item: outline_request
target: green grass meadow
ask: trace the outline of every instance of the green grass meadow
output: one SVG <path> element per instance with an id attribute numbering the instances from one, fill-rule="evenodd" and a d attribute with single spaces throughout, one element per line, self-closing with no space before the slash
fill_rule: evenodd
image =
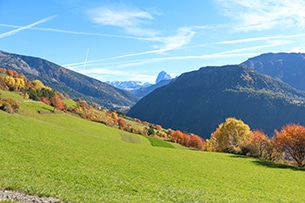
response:
<path id="1" fill-rule="evenodd" d="M 161 144 L 156 140 L 129 133 L 97 123 L 88 121 L 75 116 L 59 112 L 51 113 L 52 108 L 40 102 L 23 102 L 21 96 L 16 96 L 21 102 L 21 112 L 13 115 L 0 111 L 0 188 L 6 188 L 20 190 L 32 194 L 58 197 L 65 202 L 178 202 L 301 202 L 305 202 L 305 171 L 300 169 L 262 161 L 255 159 L 227 154 L 203 152 L 174 148 L 169 148 L 170 143 Z M 38 114 L 37 110 L 44 112 Z"/>

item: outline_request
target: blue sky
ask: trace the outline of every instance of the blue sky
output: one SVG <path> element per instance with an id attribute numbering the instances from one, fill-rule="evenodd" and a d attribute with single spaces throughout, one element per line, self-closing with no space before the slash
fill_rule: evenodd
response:
<path id="1" fill-rule="evenodd" d="M 0 0 L 0 50 L 20 54 L 34 56 L 43 58 L 73 70 L 104 81 L 120 81 L 133 80 L 149 82 L 153 83 L 158 73 L 163 70 L 174 76 L 206 66 L 232 64 L 238 64 L 253 56 L 268 52 L 305 52 L 305 0 L 182 0 L 155 0 L 151 1 L 139 0 L 8 0 Z"/>

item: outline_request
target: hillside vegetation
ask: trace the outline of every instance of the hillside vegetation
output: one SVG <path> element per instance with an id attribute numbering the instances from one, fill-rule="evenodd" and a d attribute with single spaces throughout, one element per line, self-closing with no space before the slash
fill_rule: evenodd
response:
<path id="1" fill-rule="evenodd" d="M 177 130 L 165 129 L 160 125 L 127 117 L 123 114 L 92 105 L 81 99 L 75 100 L 69 99 L 69 95 L 55 91 L 38 80 L 29 81 L 24 75 L 11 70 L 0 69 L 0 179 L 0 202 L 4 190 L 8 190 L 12 193 L 25 193 L 34 198 L 49 197 L 55 201 L 59 199 L 64 202 L 202 202 L 301 202 L 304 198 L 304 169 L 273 163 L 278 162 L 305 167 L 305 154 L 303 149 L 305 145 L 305 127 L 295 124 L 286 126 L 280 131 L 276 131 L 276 136 L 270 140 L 262 131 L 252 131 L 246 123 L 235 118 L 227 118 L 211 135 L 210 139 L 204 140 L 197 135 Z M 258 159 L 232 154 L 239 154 L 262 158 Z M 263 161 L 269 159 L 275 162 Z M 227 154 L 217 152 L 234 153 Z"/>
<path id="2" fill-rule="evenodd" d="M 73 71 L 46 60 L 40 58 L 14 54 L 0 51 L 0 67 L 2 68 L 14 70 L 20 74 L 24 74 L 29 80 L 33 80 L 37 79 L 41 81 L 46 85 L 49 86 L 58 91 L 69 94 L 71 98 L 76 99 L 81 98 L 91 103 L 96 103 L 107 108 L 125 111 L 137 102 L 138 98 L 129 92 L 115 88 L 112 86 L 97 80 Z"/>
<path id="3" fill-rule="evenodd" d="M 305 53 L 266 53 L 255 57 L 251 58 L 244 62 L 242 64 L 259 72 L 265 74 L 282 81 L 301 91 L 305 91 L 305 79 L 304 81 L 305 73 Z"/>
<path id="4" fill-rule="evenodd" d="M 41 195 L 57 196 L 69 202 L 93 202 L 106 201 L 111 202 L 130 201 L 145 202 L 149 201 L 158 202 L 162 201 L 171 202 L 208 201 L 255 201 L 259 200 L 270 201 L 301 201 L 302 197 L 297 196 L 304 188 L 304 172 L 287 168 L 282 170 L 280 166 L 269 167 L 257 160 L 228 155 L 212 153 L 207 153 L 151 147 L 147 139 L 137 135 L 129 134 L 125 136 L 137 137 L 138 143 L 134 144 L 122 141 L 121 134 L 127 133 L 77 118 L 66 114 L 48 115 L 37 115 L 29 117 L 25 115 L 10 115 L 0 111 L 1 121 L 1 161 L 2 165 L 0 174 L 1 187 L 24 190 L 29 193 L 37 193 Z M 21 107 L 25 109 L 36 108 L 49 108 L 43 104 L 23 103 Z M 273 185 L 276 179 L 277 184 Z"/>
<path id="5" fill-rule="evenodd" d="M 14 92 L 2 91 L 2 97 L 10 97 L 20 102 L 20 109 L 18 114 L 9 114 L 0 110 L 0 165 L 0 188 L 23 191 L 30 194 L 37 194 L 41 196 L 51 196 L 60 198 L 64 202 L 186 202 L 301 202 L 305 199 L 304 186 L 305 171 L 297 168 L 230 154 L 215 153 L 159 147 L 153 147 L 148 139 L 140 135 L 133 134 L 95 122 L 87 121 L 77 116 L 59 111 L 52 114 L 53 108 L 41 102 L 25 101 L 22 95 Z"/>
<path id="6" fill-rule="evenodd" d="M 184 131 L 192 132 L 197 134 L 204 138 L 209 138 L 210 134 L 216 129 L 219 124 L 229 117 L 233 117 L 241 119 L 251 126 L 252 129 L 258 129 L 263 131 L 271 137 L 275 129 L 279 130 L 288 123 L 296 123 L 305 124 L 305 93 L 297 90 L 282 82 L 265 75 L 259 73 L 251 69 L 241 65 L 227 65 L 229 66 L 211 67 L 204 67 L 196 71 L 185 73 L 180 76 L 168 85 L 162 87 L 143 98 L 135 105 L 130 110 L 127 115 L 154 123 L 160 124 L 166 128 L 180 129 Z"/>

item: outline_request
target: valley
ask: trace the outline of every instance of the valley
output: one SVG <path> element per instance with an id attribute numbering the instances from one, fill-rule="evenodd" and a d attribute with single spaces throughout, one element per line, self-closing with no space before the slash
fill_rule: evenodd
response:
<path id="1" fill-rule="evenodd" d="M 71 99 L 68 95 L 54 90 L 35 79 L 31 81 L 24 76 L 12 70 L 1 69 L 0 114 L 1 121 L 0 144 L 0 190 L 15 192 L 43 198 L 51 197 L 55 202 L 119 202 L 123 199 L 127 202 L 289 202 L 300 202 L 305 198 L 302 194 L 304 174 L 303 161 L 297 163 L 282 151 L 277 151 L 281 145 L 275 141 L 279 139 L 281 128 L 290 123 L 303 124 L 305 93 L 281 81 L 257 72 L 243 65 L 231 65 L 218 67 L 204 67 L 196 71 L 185 73 L 140 99 L 127 115 L 80 99 Z M 155 114 L 157 119 L 174 119 L 176 123 L 166 123 L 161 120 L 153 120 L 145 116 Z M 226 135 L 225 126 L 232 126 L 235 133 Z M 60 97 L 64 103 L 63 107 L 53 98 Z M 236 143 L 230 141 L 230 136 L 235 136 Z M 217 143 L 217 139 L 227 139 L 227 141 Z M 277 137 L 272 138 L 275 128 Z M 141 115 L 134 114 L 138 108 Z M 46 95 L 39 98 L 40 93 Z M 21 81 L 27 81 L 23 86 Z"/>

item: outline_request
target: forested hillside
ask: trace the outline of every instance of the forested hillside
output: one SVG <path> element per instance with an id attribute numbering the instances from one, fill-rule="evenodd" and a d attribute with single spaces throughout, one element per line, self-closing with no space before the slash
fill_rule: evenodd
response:
<path id="1" fill-rule="evenodd" d="M 293 87 L 303 91 L 305 91 L 305 53 L 267 53 L 251 58 L 244 62 L 242 64 L 247 66 L 261 73 L 266 74 L 272 77 L 287 83 Z"/>
<path id="2" fill-rule="evenodd" d="M 14 54 L 0 51 L 0 67 L 13 70 L 23 74 L 29 79 L 32 80 L 38 79 L 48 86 L 49 86 L 60 92 L 69 94 L 71 98 L 78 99 L 76 98 L 81 98 L 91 103 L 96 103 L 110 109 L 115 109 L 125 111 L 131 106 L 135 104 L 138 99 L 130 92 L 118 89 L 112 86 L 68 69 L 67 69 L 49 61 L 39 58 Z"/>
<path id="3" fill-rule="evenodd" d="M 279 129 L 287 123 L 305 123 L 305 108 L 304 104 L 305 93 L 299 91 L 282 82 L 257 72 L 244 66 L 238 65 L 230 65 L 232 66 L 212 67 L 204 67 L 199 70 L 183 74 L 174 81 L 168 85 L 158 89 L 138 102 L 128 113 L 128 115 L 134 117 L 154 123 L 160 123 L 163 127 L 178 128 L 187 131 L 196 133 L 207 139 L 216 128 L 218 124 L 224 121 L 226 117 L 235 117 L 241 119 L 250 125 L 254 129 L 261 129 L 271 137 L 275 129 Z"/>

